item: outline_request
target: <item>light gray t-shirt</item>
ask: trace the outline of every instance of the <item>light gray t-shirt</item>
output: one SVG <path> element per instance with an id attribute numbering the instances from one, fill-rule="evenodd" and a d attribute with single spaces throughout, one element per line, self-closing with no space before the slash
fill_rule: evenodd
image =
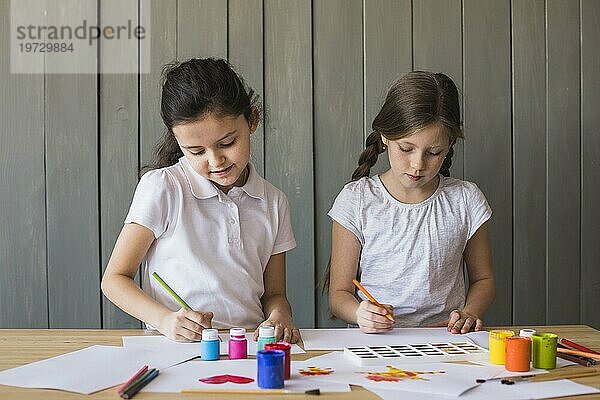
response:
<path id="1" fill-rule="evenodd" d="M 396 325 L 405 327 L 420 326 L 447 320 L 452 309 L 462 309 L 465 301 L 465 285 L 462 264 L 463 252 L 468 241 L 482 224 L 490 218 L 492 211 L 480 189 L 474 183 L 441 176 L 439 184 L 432 196 L 420 203 L 408 204 L 396 200 L 386 189 L 378 176 L 366 177 L 346 184 L 336 199 L 328 215 L 356 236 L 362 247 L 359 264 L 359 279 L 364 287 L 381 303 L 393 305 Z M 360 291 L 360 298 L 367 299 Z"/>

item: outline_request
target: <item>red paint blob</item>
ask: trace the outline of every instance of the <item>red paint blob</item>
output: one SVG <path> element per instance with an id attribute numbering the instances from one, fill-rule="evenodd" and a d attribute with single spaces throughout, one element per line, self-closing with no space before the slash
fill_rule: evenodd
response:
<path id="1" fill-rule="evenodd" d="M 224 375 L 218 375 L 206 378 L 200 378 L 199 381 L 209 384 L 221 384 L 229 382 L 237 384 L 245 384 L 250 383 L 254 381 L 254 379 L 246 377 L 226 374 Z"/>

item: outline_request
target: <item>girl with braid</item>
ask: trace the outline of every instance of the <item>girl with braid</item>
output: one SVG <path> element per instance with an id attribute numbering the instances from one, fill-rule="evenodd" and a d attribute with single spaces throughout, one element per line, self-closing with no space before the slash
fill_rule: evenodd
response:
<path id="1" fill-rule="evenodd" d="M 394 327 L 443 326 L 454 334 L 483 329 L 482 316 L 495 297 L 495 284 L 487 222 L 492 212 L 483 194 L 475 184 L 449 177 L 453 147 L 457 139 L 462 137 L 458 92 L 452 80 L 442 73 L 410 72 L 393 84 L 379 113 L 374 120 L 357 168 L 352 175 L 352 181 L 344 186 L 328 214 L 333 219 L 329 285 L 329 300 L 332 313 L 350 324 L 356 324 L 366 333 L 386 332 Z M 379 175 L 369 177 L 370 170 L 382 152 L 387 152 L 390 169 Z M 384 307 L 369 302 L 362 292 L 357 293 L 352 281 L 355 277 Z M 463 273 L 463 260 L 467 267 L 469 286 L 466 291 Z"/>

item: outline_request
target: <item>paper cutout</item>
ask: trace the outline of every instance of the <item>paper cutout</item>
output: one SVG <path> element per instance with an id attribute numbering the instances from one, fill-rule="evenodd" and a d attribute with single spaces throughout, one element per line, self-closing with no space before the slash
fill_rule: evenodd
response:
<path id="1" fill-rule="evenodd" d="M 419 380 L 428 381 L 428 379 L 423 378 L 418 375 L 431 374 L 444 374 L 446 371 L 429 371 L 425 372 L 419 371 L 407 371 L 387 365 L 388 371 L 382 372 L 357 372 L 360 374 L 366 375 L 367 379 L 377 382 L 398 382 L 406 379 L 415 380 Z"/>
<path id="2" fill-rule="evenodd" d="M 334 370 L 330 368 L 321 368 L 310 366 L 305 369 L 300 369 L 298 370 L 299 374 L 306 376 L 320 376 L 333 374 Z"/>
<path id="3" fill-rule="evenodd" d="M 211 377 L 205 378 L 200 378 L 199 381 L 209 384 L 221 384 L 229 382 L 237 384 L 246 384 L 250 383 L 254 381 L 254 379 L 246 377 L 227 374 L 222 375 L 216 375 Z"/>

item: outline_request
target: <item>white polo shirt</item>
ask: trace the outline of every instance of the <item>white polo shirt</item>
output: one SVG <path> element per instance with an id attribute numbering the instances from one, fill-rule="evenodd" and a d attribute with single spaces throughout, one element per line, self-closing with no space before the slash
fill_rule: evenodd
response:
<path id="1" fill-rule="evenodd" d="M 147 253 L 142 272 L 142 287 L 145 292 L 172 310 L 178 310 L 181 305 L 150 275 L 156 271 L 190 307 L 199 311 L 210 311 L 214 313 L 212 324 L 215 328 L 243 327 L 254 328 L 265 319 L 260 301 L 264 291 L 263 273 L 271 256 L 293 249 L 296 245 L 292 230 L 288 202 L 285 194 L 258 175 L 252 164 L 246 184 L 242 187 L 233 187 L 226 195 L 212 183 L 195 172 L 183 156 L 176 165 L 147 172 L 139 182 L 125 223 L 137 223 L 152 230 L 156 239 Z"/>

